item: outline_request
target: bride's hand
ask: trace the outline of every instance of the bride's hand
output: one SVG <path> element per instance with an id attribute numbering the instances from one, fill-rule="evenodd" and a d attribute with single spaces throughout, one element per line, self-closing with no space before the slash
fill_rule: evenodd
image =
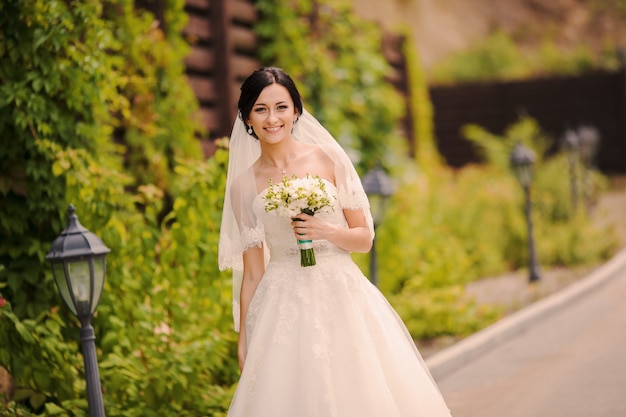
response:
<path id="1" fill-rule="evenodd" d="M 328 239 L 334 229 L 330 224 L 318 218 L 304 213 L 301 213 L 292 218 L 291 226 L 293 226 L 295 238 L 302 240 L 313 240 Z"/>

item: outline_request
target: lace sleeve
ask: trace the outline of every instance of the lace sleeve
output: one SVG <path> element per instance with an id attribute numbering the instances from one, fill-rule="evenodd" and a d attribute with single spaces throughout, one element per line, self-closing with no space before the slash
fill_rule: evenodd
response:
<path id="1" fill-rule="evenodd" d="M 361 180 L 346 153 L 338 146 L 333 146 L 323 145 L 321 147 L 334 162 L 335 170 L 335 179 L 338 195 L 338 199 L 342 209 L 353 210 L 362 210 L 366 220 L 372 239 L 374 238 L 374 231 L 373 220 L 370 209 L 369 201 L 363 188 Z"/>
<path id="2" fill-rule="evenodd" d="M 243 270 L 242 255 L 244 251 L 253 247 L 262 247 L 265 239 L 265 232 L 262 224 L 254 212 L 253 205 L 256 194 L 256 187 L 251 167 L 234 181 L 225 199 L 223 216 L 233 218 L 228 222 L 222 221 L 222 227 L 220 231 L 219 260 L 221 270 L 232 268 L 234 270 Z"/>
<path id="3" fill-rule="evenodd" d="M 265 237 L 265 231 L 263 225 L 254 212 L 254 201 L 256 197 L 256 188 L 253 171 L 251 167 L 234 180 L 225 196 L 224 207 L 219 245 L 219 266 L 220 270 L 232 269 L 233 277 L 233 315 L 235 331 L 239 331 L 240 315 L 240 306 L 239 302 L 243 269 L 243 252 L 254 247 L 264 247 Z"/>

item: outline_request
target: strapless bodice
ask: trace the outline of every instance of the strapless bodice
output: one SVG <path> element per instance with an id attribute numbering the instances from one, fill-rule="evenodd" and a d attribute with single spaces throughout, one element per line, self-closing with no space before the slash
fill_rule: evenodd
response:
<path id="1" fill-rule="evenodd" d="M 291 224 L 291 219 L 277 215 L 273 212 L 266 212 L 264 208 L 265 201 L 263 198 L 268 189 L 264 189 L 255 199 L 253 209 L 258 219 L 261 219 L 265 234 L 265 242 L 268 247 L 270 254 L 270 261 L 285 261 L 295 259 L 299 260 L 300 252 Z M 331 205 L 332 209 L 327 212 L 317 213 L 315 216 L 329 223 L 338 225 L 342 227 L 348 227 L 340 205 L 337 198 L 335 186 L 329 180 L 323 180 L 327 185 L 327 190 L 331 198 Z M 333 244 L 325 240 L 315 240 L 313 244 L 316 258 L 334 254 L 346 254 L 347 252 Z"/>

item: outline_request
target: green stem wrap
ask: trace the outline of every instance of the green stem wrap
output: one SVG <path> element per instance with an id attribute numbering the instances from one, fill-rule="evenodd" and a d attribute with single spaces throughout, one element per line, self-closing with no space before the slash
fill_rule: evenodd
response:
<path id="1" fill-rule="evenodd" d="M 301 260 L 301 266 L 304 267 L 316 265 L 316 260 L 313 247 L 313 240 L 302 240 L 298 239 L 297 242 L 300 248 Z M 303 212 L 310 215 L 315 215 L 312 211 L 304 209 Z M 303 220 L 294 217 L 293 221 L 301 221 Z"/>

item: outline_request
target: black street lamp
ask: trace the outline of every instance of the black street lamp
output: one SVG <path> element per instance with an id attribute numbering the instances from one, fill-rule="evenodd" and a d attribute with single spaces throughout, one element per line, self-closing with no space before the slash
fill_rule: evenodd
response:
<path id="1" fill-rule="evenodd" d="M 529 281 L 534 282 L 539 280 L 540 276 L 535 249 L 533 233 L 532 214 L 531 216 L 532 206 L 530 188 L 532 180 L 532 165 L 534 164 L 535 156 L 533 152 L 520 143 L 517 143 L 513 151 L 510 156 L 510 162 L 515 174 L 524 190 L 525 196 L 525 212 L 527 223 L 528 238 L 529 258 Z"/>
<path id="2" fill-rule="evenodd" d="M 380 224 L 386 210 L 389 197 L 394 193 L 394 186 L 392 181 L 378 164 L 374 169 L 368 172 L 362 179 L 362 183 L 369 200 L 374 224 L 374 230 Z M 370 255 L 370 279 L 373 284 L 377 286 L 377 262 L 376 239 L 374 238 Z"/>
<path id="3" fill-rule="evenodd" d="M 573 129 L 567 129 L 564 134 L 562 140 L 562 146 L 565 150 L 567 156 L 570 174 L 570 181 L 572 204 L 573 210 L 576 211 L 578 204 L 577 170 L 577 166 L 579 158 L 580 143 L 578 135 Z"/>
<path id="4" fill-rule="evenodd" d="M 70 204 L 68 208 L 69 217 L 67 227 L 53 242 L 46 259 L 51 263 L 51 267 L 57 287 L 63 299 L 69 308 L 79 319 L 81 323 L 80 338 L 84 360 L 89 412 L 90 417 L 105 417 L 95 346 L 95 338 L 94 331 L 91 325 L 91 319 L 98 305 L 102 291 L 106 272 L 106 254 L 110 251 L 96 235 L 90 232 L 80 224 L 76 215 L 74 206 Z"/>

